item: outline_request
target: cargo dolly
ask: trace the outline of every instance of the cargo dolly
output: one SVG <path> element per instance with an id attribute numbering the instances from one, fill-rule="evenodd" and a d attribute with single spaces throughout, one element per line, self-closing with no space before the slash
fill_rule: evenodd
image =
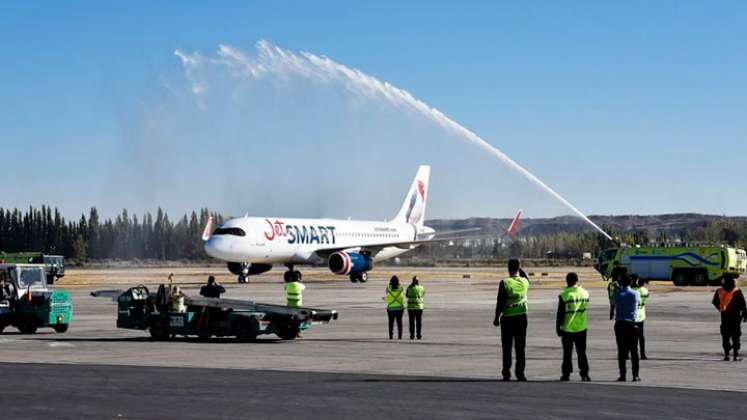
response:
<path id="1" fill-rule="evenodd" d="M 123 291 L 106 291 L 92 292 L 93 296 L 111 296 L 118 306 L 117 327 L 127 329 L 148 330 L 153 340 L 165 340 L 177 336 L 197 336 L 201 338 L 220 337 L 234 337 L 243 342 L 253 341 L 261 334 L 274 334 L 284 340 L 293 340 L 303 331 L 315 324 L 326 324 L 338 318 L 337 312 L 333 310 L 316 309 L 300 307 L 296 308 L 245 300 L 183 296 L 183 305 L 174 305 L 167 287 L 161 285 L 157 294 L 152 294 L 146 286 L 140 285 Z"/>

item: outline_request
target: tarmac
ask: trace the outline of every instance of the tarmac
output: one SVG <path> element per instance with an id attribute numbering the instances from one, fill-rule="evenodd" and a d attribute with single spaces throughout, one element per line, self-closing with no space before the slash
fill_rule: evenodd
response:
<path id="1" fill-rule="evenodd" d="M 167 342 L 151 342 L 146 332 L 115 329 L 116 304 L 107 299 L 90 297 L 90 291 L 110 288 L 108 270 L 86 275 L 99 281 L 76 282 L 74 270 L 59 285 L 71 291 L 75 304 L 75 320 L 65 335 L 42 329 L 37 335 L 21 335 L 9 328 L 0 337 L 0 361 L 7 392 L 0 395 L 4 415 L 9 402 L 31 398 L 33 403 L 9 412 L 9 418 L 37 417 L 54 412 L 55 417 L 190 418 L 273 418 L 294 415 L 304 418 L 408 418 L 426 416 L 440 418 L 468 417 L 561 418 L 620 418 L 634 412 L 645 412 L 647 417 L 686 418 L 732 417 L 743 408 L 747 390 L 744 362 L 724 362 L 721 355 L 718 313 L 710 303 L 714 288 L 675 288 L 670 285 L 652 286 L 646 326 L 648 360 L 641 362 L 642 383 L 617 383 L 616 349 L 605 289 L 587 269 L 581 273 L 591 292 L 589 342 L 592 383 L 580 383 L 575 373 L 571 383 L 559 383 L 561 349 L 553 326 L 562 269 L 532 281 L 527 352 L 527 383 L 499 383 L 500 354 L 498 329 L 492 326 L 498 277 L 465 270 L 385 269 L 365 284 L 354 284 L 318 269 L 309 270 L 304 306 L 338 310 L 341 318 L 328 325 L 316 325 L 295 341 L 282 341 L 273 336 L 262 336 L 256 343 L 242 344 L 229 339 L 178 338 Z M 403 340 L 387 340 L 384 294 L 387 276 L 395 271 L 419 273 L 426 292 L 423 341 L 409 340 L 406 318 Z M 250 285 L 239 285 L 221 269 L 205 269 L 177 275 L 187 294 L 195 294 L 204 275 L 214 271 L 228 289 L 226 297 L 254 299 L 272 304 L 284 302 L 280 270 L 256 277 Z M 132 277 L 145 282 L 160 279 L 162 275 L 133 270 Z"/>

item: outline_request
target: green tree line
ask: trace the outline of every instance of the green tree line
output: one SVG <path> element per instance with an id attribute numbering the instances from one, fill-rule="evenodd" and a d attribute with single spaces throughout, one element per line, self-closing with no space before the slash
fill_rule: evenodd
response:
<path id="1" fill-rule="evenodd" d="M 39 251 L 52 254 L 60 254 L 80 262 L 90 260 L 117 259 L 126 260 L 143 259 L 166 260 L 206 260 L 200 237 L 203 229 L 211 215 L 219 224 L 223 218 L 205 208 L 184 215 L 174 222 L 160 207 L 154 216 L 149 212 L 139 217 L 124 210 L 114 218 L 102 220 L 96 208 L 92 208 L 88 214 L 81 215 L 80 219 L 66 221 L 57 208 L 43 206 L 39 208 L 29 207 L 27 211 L 0 208 L 0 252 Z"/>

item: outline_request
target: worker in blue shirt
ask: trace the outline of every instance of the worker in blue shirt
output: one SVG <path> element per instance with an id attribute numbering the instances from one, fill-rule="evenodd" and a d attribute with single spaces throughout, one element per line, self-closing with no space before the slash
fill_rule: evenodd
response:
<path id="1" fill-rule="evenodd" d="M 639 374 L 638 336 L 637 317 L 637 313 L 640 302 L 640 297 L 639 293 L 631 288 L 631 279 L 627 273 L 622 273 L 619 277 L 619 288 L 614 296 L 614 314 L 615 324 L 614 328 L 618 352 L 618 362 L 620 374 L 618 381 L 622 382 L 626 381 L 626 360 L 629 356 L 632 366 L 633 382 L 637 382 L 641 380 Z"/>

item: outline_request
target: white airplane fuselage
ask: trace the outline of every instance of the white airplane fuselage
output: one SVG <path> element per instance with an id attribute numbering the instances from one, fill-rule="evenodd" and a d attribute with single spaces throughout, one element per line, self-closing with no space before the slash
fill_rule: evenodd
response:
<path id="1" fill-rule="evenodd" d="M 411 241 L 432 236 L 434 230 L 425 226 L 419 227 L 406 223 L 325 219 L 308 219 L 261 217 L 243 217 L 229 220 L 221 225 L 205 243 L 205 250 L 208 255 L 228 262 L 266 264 L 314 264 L 323 262 L 316 251 L 332 249 L 343 249 L 353 251 L 363 247 Z M 374 262 L 389 259 L 415 248 L 419 245 L 386 246 L 372 256 Z"/>

